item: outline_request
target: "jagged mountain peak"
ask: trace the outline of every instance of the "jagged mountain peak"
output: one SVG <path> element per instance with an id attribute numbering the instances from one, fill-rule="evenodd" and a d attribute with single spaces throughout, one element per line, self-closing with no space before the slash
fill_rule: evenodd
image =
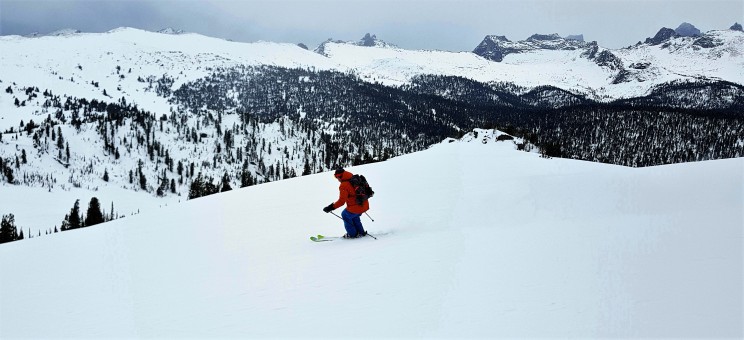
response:
<path id="1" fill-rule="evenodd" d="M 739 31 L 743 31 L 742 25 L 737 22 L 738 23 L 736 23 L 729 28 L 732 30 Z"/>
<path id="2" fill-rule="evenodd" d="M 397 48 L 397 46 L 386 42 L 377 38 L 376 34 L 366 33 L 364 37 L 362 37 L 359 41 L 355 42 L 349 42 L 358 46 L 373 47 Z"/>
<path id="3" fill-rule="evenodd" d="M 680 35 L 674 30 L 666 27 L 662 27 L 656 34 L 653 38 L 647 38 L 645 41 L 646 44 L 653 45 L 658 45 Z"/>
<path id="4" fill-rule="evenodd" d="M 684 22 L 678 26 L 675 30 L 675 31 L 678 35 L 687 37 L 692 36 L 699 36 L 701 35 L 701 31 L 691 24 L 686 22 Z"/>

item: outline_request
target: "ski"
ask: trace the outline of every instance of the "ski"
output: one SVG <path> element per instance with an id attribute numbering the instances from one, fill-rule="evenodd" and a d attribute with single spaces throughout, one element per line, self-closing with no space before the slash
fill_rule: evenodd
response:
<path id="1" fill-rule="evenodd" d="M 310 240 L 314 241 L 315 242 L 320 242 L 331 241 L 339 239 L 342 239 L 342 237 L 327 237 L 319 234 L 316 236 L 310 236 Z M 367 236 L 369 236 L 376 240 L 378 238 L 368 233 Z"/>
<path id="2" fill-rule="evenodd" d="M 311 240 L 315 242 L 319 242 L 332 241 L 339 238 L 340 237 L 327 237 L 319 234 L 316 236 L 311 236 L 310 239 Z"/>

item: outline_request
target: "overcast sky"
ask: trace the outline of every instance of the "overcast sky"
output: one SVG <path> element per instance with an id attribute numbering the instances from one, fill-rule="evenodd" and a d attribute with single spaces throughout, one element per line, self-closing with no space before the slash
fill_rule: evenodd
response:
<path id="1" fill-rule="evenodd" d="M 535 33 L 568 35 L 583 34 L 586 41 L 597 40 L 600 46 L 611 48 L 625 47 L 652 36 L 662 27 L 676 28 L 681 22 L 690 22 L 702 31 L 728 28 L 736 22 L 742 23 L 744 16 L 744 0 L 696 0 L 692 1 L 632 0 L 517 0 L 497 1 L 475 0 L 385 0 L 379 1 L 357 0 L 242 0 L 220 1 L 170 0 L 0 0 L 0 35 L 46 33 L 65 28 L 72 28 L 87 32 L 103 32 L 122 26 L 151 30 L 169 27 L 216 37 L 247 42 L 262 40 L 279 42 L 304 43 L 312 49 L 326 39 L 358 40 L 367 32 L 375 34 L 381 39 L 407 49 L 434 49 L 456 51 L 472 51 L 486 34 L 504 35 L 511 40 L 522 40 Z"/>

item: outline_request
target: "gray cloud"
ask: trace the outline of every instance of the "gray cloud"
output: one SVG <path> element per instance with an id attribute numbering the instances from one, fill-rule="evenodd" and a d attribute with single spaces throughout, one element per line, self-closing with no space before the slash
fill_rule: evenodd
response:
<path id="1" fill-rule="evenodd" d="M 510 40 L 521 40 L 535 33 L 584 34 L 585 39 L 598 41 L 601 46 L 616 48 L 627 46 L 654 34 L 663 26 L 674 28 L 685 20 L 703 31 L 727 28 L 744 17 L 744 0 L 661 1 L 657 0 L 517 0 L 497 1 L 475 0 L 384 0 L 380 1 L 350 0 L 199 1 L 99 0 L 1 0 L 0 5 L 0 35 L 45 33 L 64 28 L 75 28 L 87 32 L 101 32 L 124 26 L 153 30 L 170 27 L 211 36 L 246 42 L 261 40 L 298 43 L 302 42 L 312 47 L 327 39 L 357 40 L 369 31 L 382 39 L 405 48 L 418 49 L 471 50 L 488 34 L 506 35 Z"/>

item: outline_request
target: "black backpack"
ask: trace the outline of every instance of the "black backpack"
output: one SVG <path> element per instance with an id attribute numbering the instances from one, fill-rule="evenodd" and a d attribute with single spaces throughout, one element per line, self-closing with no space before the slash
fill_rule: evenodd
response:
<path id="1" fill-rule="evenodd" d="M 374 192 L 367 182 L 366 178 L 362 175 L 354 174 L 349 181 L 349 182 L 355 190 L 356 202 L 358 205 L 362 205 L 364 201 L 368 200 L 368 199 L 374 195 Z"/>

